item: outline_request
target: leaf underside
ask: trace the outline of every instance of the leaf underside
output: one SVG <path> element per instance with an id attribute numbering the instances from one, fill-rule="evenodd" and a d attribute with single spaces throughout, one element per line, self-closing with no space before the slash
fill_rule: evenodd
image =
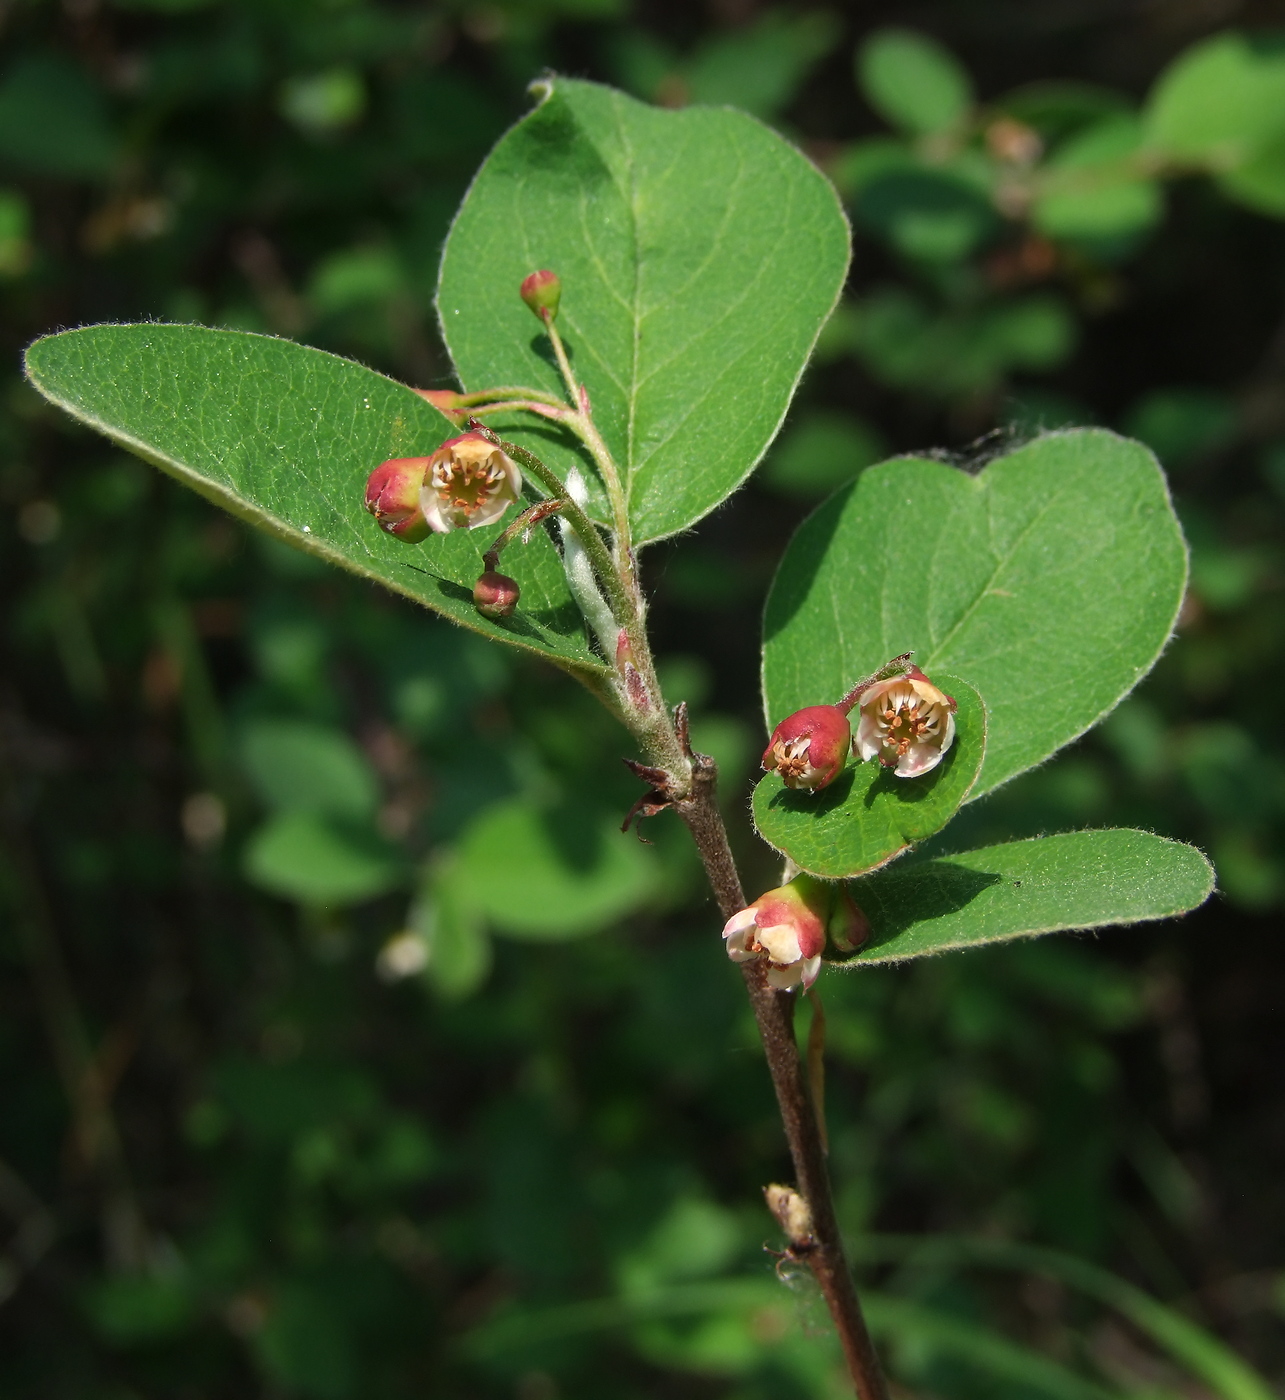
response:
<path id="1" fill-rule="evenodd" d="M 1034 838 L 928 860 L 902 862 L 849 886 L 850 893 L 869 918 L 873 931 L 870 941 L 850 963 L 891 962 L 1039 934 L 1169 918 L 1199 907 L 1214 890 L 1214 873 L 1208 860 L 1193 846 L 1136 830 L 1110 829 Z"/>
<path id="2" fill-rule="evenodd" d="M 377 582 L 485 635 L 540 654 L 569 670 L 601 673 L 551 539 L 541 530 L 505 555 L 505 566 L 521 585 L 522 602 L 513 617 L 494 623 L 476 613 L 471 596 L 484 549 L 498 529 L 459 531 L 411 546 L 382 532 L 363 506 L 367 475 L 385 458 L 426 455 L 457 430 L 413 390 L 351 361 L 276 337 L 202 327 L 148 324 L 90 327 L 45 337 L 28 348 L 25 367 L 32 384 L 56 405 L 233 513 L 294 545 Z"/>
<path id="3" fill-rule="evenodd" d="M 939 461 L 905 458 L 876 465 L 813 512 L 793 538 L 772 585 L 765 616 L 764 694 L 769 726 L 802 706 L 836 700 L 857 679 L 907 649 L 930 676 L 944 671 L 965 677 L 986 698 L 986 757 L 970 801 L 1043 760 L 1102 718 L 1150 670 L 1172 631 L 1186 583 L 1186 550 L 1160 468 L 1147 448 L 1100 429 L 1049 433 L 972 474 Z"/>
<path id="4" fill-rule="evenodd" d="M 558 326 L 592 401 L 596 423 L 623 472 L 636 544 L 660 538 L 692 525 L 741 484 L 775 435 L 817 336 L 835 304 L 846 273 L 849 243 L 846 221 L 831 185 L 805 157 L 759 121 L 731 109 L 658 110 L 602 86 L 558 78 L 549 82 L 542 103 L 502 139 L 479 172 L 457 216 L 444 252 L 437 300 L 442 329 L 464 387 L 472 391 L 500 385 L 525 385 L 560 395 L 564 392 L 544 332 L 516 293 L 526 274 L 545 267 L 558 273 L 564 286 Z M 562 472 L 581 459 L 555 427 L 506 422 L 503 428 Z M 605 521 L 604 497 L 597 481 L 591 509 Z"/>
<path id="5" fill-rule="evenodd" d="M 986 743 L 986 712 L 980 696 L 966 682 L 941 674 L 935 680 L 957 700 L 956 738 L 949 752 L 932 772 L 918 778 L 900 779 L 873 759 L 864 763 L 851 762 L 839 778 L 818 792 L 788 790 L 774 772 L 758 782 L 753 797 L 754 822 L 760 835 L 804 870 L 827 879 L 856 876 L 878 868 L 942 828 L 963 803 L 982 766 Z"/>

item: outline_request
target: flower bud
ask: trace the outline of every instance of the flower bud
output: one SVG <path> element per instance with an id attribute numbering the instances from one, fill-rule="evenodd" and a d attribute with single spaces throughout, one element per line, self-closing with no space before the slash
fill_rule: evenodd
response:
<path id="1" fill-rule="evenodd" d="M 829 950 L 837 959 L 842 960 L 856 951 L 869 939 L 872 930 L 869 922 L 863 911 L 856 905 L 843 885 L 835 885 L 832 907 L 826 926 Z"/>
<path id="2" fill-rule="evenodd" d="M 528 275 L 521 284 L 520 295 L 529 308 L 544 322 L 549 323 L 556 318 L 560 302 L 561 288 L 560 280 L 554 272 L 547 270 L 539 270 Z"/>
<path id="3" fill-rule="evenodd" d="M 390 459 L 381 464 L 369 477 L 366 488 L 365 505 L 385 531 L 411 543 L 420 541 L 428 535 L 430 528 L 421 508 L 421 494 L 430 458 Z"/>
<path id="4" fill-rule="evenodd" d="M 520 588 L 515 580 L 494 570 L 487 570 L 478 579 L 473 590 L 473 598 L 477 611 L 484 616 L 493 619 L 507 617 L 514 612 L 520 597 Z"/>
<path id="5" fill-rule="evenodd" d="M 794 713 L 777 725 L 762 758 L 763 770 L 777 772 L 785 785 L 792 789 L 819 790 L 835 780 L 843 770 L 851 743 L 851 726 L 844 710 L 832 705 L 818 705 L 804 708 Z"/>
<path id="6" fill-rule="evenodd" d="M 502 516 L 509 505 L 518 500 L 522 487 L 522 477 L 516 465 L 508 456 L 479 433 L 467 433 L 443 443 L 427 461 L 427 469 L 420 494 L 420 507 L 429 528 L 440 534 L 460 528 L 474 529 L 491 524 Z"/>
<path id="7" fill-rule="evenodd" d="M 936 687 L 917 667 L 912 667 L 900 676 L 873 684 L 861 693 L 855 748 L 862 762 L 874 757 L 902 778 L 922 776 L 937 766 L 954 743 L 956 701 Z"/>

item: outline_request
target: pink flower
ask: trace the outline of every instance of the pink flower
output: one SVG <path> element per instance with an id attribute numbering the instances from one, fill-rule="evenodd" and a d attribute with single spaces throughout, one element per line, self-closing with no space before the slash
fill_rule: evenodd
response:
<path id="1" fill-rule="evenodd" d="M 883 766 L 894 768 L 896 777 L 907 778 L 921 776 L 936 767 L 954 743 L 956 701 L 935 686 L 916 666 L 900 676 L 873 684 L 861 693 L 855 748 L 862 762 L 876 757 Z"/>
<path id="2" fill-rule="evenodd" d="M 869 924 L 842 886 L 801 874 L 784 886 L 770 891 L 728 920 L 722 932 L 729 957 L 738 962 L 756 958 L 768 959 L 767 982 L 781 991 L 812 985 L 818 975 L 827 940 L 840 955 L 853 952 L 869 935 Z"/>
<path id="3" fill-rule="evenodd" d="M 467 433 L 443 443 L 429 459 L 419 499 L 423 515 L 431 531 L 443 533 L 462 528 L 474 529 L 494 523 L 521 494 L 522 477 L 515 463 L 479 433 Z"/>
<path id="4" fill-rule="evenodd" d="M 407 458 L 386 460 L 368 478 L 364 504 L 385 531 L 411 543 L 424 539 L 429 534 L 429 525 L 421 510 L 420 500 L 429 458 Z"/>
<path id="5" fill-rule="evenodd" d="M 790 715 L 776 726 L 761 761 L 764 771 L 776 771 L 786 786 L 795 789 L 818 790 L 833 782 L 843 770 L 851 742 L 851 727 L 845 711 L 834 705 L 817 705 L 804 708 Z"/>

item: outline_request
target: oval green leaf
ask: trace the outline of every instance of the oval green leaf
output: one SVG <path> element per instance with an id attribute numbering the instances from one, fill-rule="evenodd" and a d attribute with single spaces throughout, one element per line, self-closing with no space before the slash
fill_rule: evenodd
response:
<path id="1" fill-rule="evenodd" d="M 477 614 L 470 595 L 493 531 L 457 532 L 411 546 L 382 532 L 364 508 L 364 485 L 371 470 L 387 457 L 425 455 L 457 430 L 414 391 L 351 361 L 289 341 L 261 335 L 188 325 L 92 326 L 39 339 L 25 353 L 28 378 L 41 393 L 68 413 L 175 477 L 230 512 L 294 545 L 415 600 L 484 635 L 542 654 L 567 670 L 600 675 L 605 670 L 589 649 L 580 612 L 569 592 L 556 547 L 539 529 L 528 546 L 507 552 L 504 565 L 522 586 L 522 603 L 513 617 L 494 623 Z"/>
<path id="2" fill-rule="evenodd" d="M 522 279 L 534 269 L 554 269 L 564 285 L 558 327 L 591 397 L 596 422 L 623 474 L 637 544 L 688 528 L 734 490 L 759 460 L 778 428 L 821 327 L 836 303 L 848 262 L 848 229 L 832 186 L 801 153 L 747 114 L 725 109 L 657 110 L 600 85 L 558 79 L 543 86 L 541 104 L 502 139 L 479 172 L 454 223 L 444 254 L 437 300 L 443 333 L 466 390 L 519 384 L 563 394 L 544 333 L 517 294 Z M 548 424 L 532 426 L 516 421 L 503 428 L 563 472 L 582 458 Z M 591 504 L 606 519 L 600 487 Z"/>
<path id="3" fill-rule="evenodd" d="M 1285 40 L 1278 34 L 1249 35 L 1227 30 L 1183 51 L 1158 78 L 1147 100 L 1144 116 L 1147 145 L 1166 155 L 1205 162 L 1214 170 L 1232 169 L 1259 147 L 1285 134 Z"/>
<path id="4" fill-rule="evenodd" d="M 399 854 L 365 824 L 339 822 L 309 811 L 296 810 L 279 814 L 254 833 L 244 854 L 244 871 L 250 882 L 272 893 L 308 905 L 330 907 L 360 903 L 398 887 L 407 875 Z"/>
<path id="5" fill-rule="evenodd" d="M 970 77 L 952 53 L 926 34 L 911 30 L 890 28 L 873 33 L 859 49 L 856 60 L 857 81 L 871 106 L 893 125 L 918 136 L 945 131 L 962 124 L 974 103 Z"/>
<path id="6" fill-rule="evenodd" d="M 906 862 L 853 884 L 849 892 L 871 921 L 872 937 L 850 963 L 890 962 L 1046 933 L 1170 918 L 1200 906 L 1214 890 L 1214 872 L 1207 858 L 1194 847 L 1138 830 L 1117 829 L 1070 833 L 1019 841 L 924 861 Z"/>
<path id="7" fill-rule="evenodd" d="M 884 865 L 909 848 L 939 831 L 958 810 L 978 777 L 986 746 L 986 712 L 980 696 L 965 682 L 948 675 L 935 675 L 933 680 L 957 699 L 956 740 L 938 767 L 919 779 L 900 779 L 875 761 L 851 763 L 831 785 L 815 793 L 787 789 L 775 773 L 769 773 L 757 784 L 753 797 L 754 822 L 760 835 L 802 869 L 821 877 L 836 878 L 860 875 Z"/>
<path id="8" fill-rule="evenodd" d="M 1041 761 L 1101 719 L 1150 669 L 1171 634 L 1186 583 L 1186 550 L 1160 468 L 1147 448 L 1100 429 L 1077 429 L 1043 436 L 973 474 L 937 461 L 899 458 L 872 468 L 813 512 L 792 539 L 771 588 L 765 616 L 764 693 L 769 726 L 798 708 L 835 699 L 858 679 L 907 649 L 930 677 L 941 671 L 963 676 L 985 695 L 988 749 L 970 801 Z"/>
<path id="9" fill-rule="evenodd" d="M 621 833 L 617 819 L 569 804 L 541 809 L 524 798 L 514 798 L 489 807 L 474 820 L 463 835 L 447 877 L 455 894 L 486 917 L 498 932 L 528 941 L 555 942 L 586 936 L 610 926 L 658 894 L 663 875 L 654 851 Z"/>

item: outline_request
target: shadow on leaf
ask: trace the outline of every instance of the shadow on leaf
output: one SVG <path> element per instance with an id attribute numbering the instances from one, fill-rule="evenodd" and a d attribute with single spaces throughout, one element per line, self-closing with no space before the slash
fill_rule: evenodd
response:
<path id="1" fill-rule="evenodd" d="M 872 926 L 872 936 L 860 950 L 858 957 L 881 949 L 915 925 L 955 913 L 964 908 L 984 890 L 1003 880 L 997 873 L 975 871 L 941 858 L 892 870 L 850 883 L 849 889 L 854 900 L 866 914 Z"/>

